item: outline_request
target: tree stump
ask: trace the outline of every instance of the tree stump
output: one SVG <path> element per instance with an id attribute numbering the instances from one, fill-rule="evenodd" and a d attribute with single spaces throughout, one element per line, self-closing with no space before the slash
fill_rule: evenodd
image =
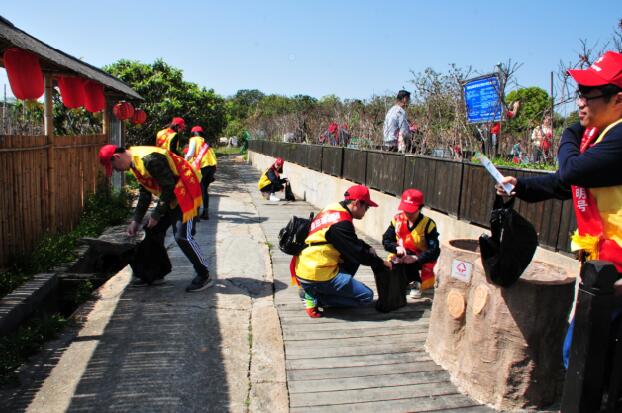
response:
<path id="1" fill-rule="evenodd" d="M 434 361 L 447 370 L 456 384 L 468 395 L 501 410 L 520 408 L 536 408 L 549 405 L 556 400 L 562 375 L 561 354 L 563 340 L 567 327 L 567 317 L 573 301 L 575 276 L 556 266 L 536 261 L 532 262 L 518 281 L 509 288 L 498 287 L 487 280 L 481 262 L 477 240 L 453 240 L 443 245 L 439 263 L 438 282 L 435 292 L 426 347 Z"/>

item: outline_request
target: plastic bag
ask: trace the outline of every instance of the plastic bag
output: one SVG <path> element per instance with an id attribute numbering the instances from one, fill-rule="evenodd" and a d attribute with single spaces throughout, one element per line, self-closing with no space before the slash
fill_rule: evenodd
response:
<path id="1" fill-rule="evenodd" d="M 135 276 L 149 283 L 162 278 L 172 271 L 172 266 L 162 238 L 154 236 L 151 230 L 145 229 L 145 238 L 136 246 L 135 251 L 129 262 Z"/>
<path id="2" fill-rule="evenodd" d="M 376 304 L 377 311 L 382 312 L 390 312 L 406 305 L 406 290 L 408 283 L 404 267 L 403 265 L 397 265 L 391 270 L 381 266 L 373 269 L 376 286 L 378 293 L 378 298 Z"/>
<path id="3" fill-rule="evenodd" d="M 482 262 L 487 278 L 495 284 L 504 287 L 509 287 L 517 281 L 531 261 L 538 245 L 538 237 L 533 225 L 513 209 L 514 197 L 504 204 L 502 197 L 496 195 L 490 220 L 491 236 L 485 235 L 480 236 L 479 241 Z"/>

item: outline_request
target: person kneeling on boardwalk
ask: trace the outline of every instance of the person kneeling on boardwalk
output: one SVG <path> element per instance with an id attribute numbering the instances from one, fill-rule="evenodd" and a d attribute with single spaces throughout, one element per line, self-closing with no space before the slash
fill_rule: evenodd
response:
<path id="1" fill-rule="evenodd" d="M 368 208 L 378 206 L 371 200 L 368 188 L 362 185 L 351 186 L 345 193 L 343 201 L 326 206 L 311 222 L 309 233 L 305 241 L 306 246 L 294 260 L 292 268 L 298 281 L 303 289 L 307 314 L 311 317 L 319 317 L 318 307 L 328 306 L 343 307 L 355 307 L 370 303 L 373 299 L 373 291 L 363 283 L 354 279 L 354 275 L 360 265 L 391 268 L 391 263 L 380 258 L 372 247 L 357 237 L 352 220 L 363 218 Z"/>
<path id="2" fill-rule="evenodd" d="M 154 194 L 159 198 L 159 202 L 149 217 L 146 227 L 147 236 L 155 238 L 158 242 L 163 244 L 168 227 L 172 227 L 176 242 L 194 267 L 196 275 L 185 291 L 189 292 L 200 291 L 213 285 L 208 272 L 207 262 L 192 235 L 193 220 L 201 203 L 201 190 L 197 174 L 189 163 L 181 157 L 161 148 L 149 146 L 137 146 L 127 149 L 113 145 L 104 145 L 99 152 L 99 158 L 106 171 L 107 176 L 111 176 L 113 170 L 122 171 L 130 170 L 140 184 L 140 194 L 133 218 L 128 228 L 128 235 L 135 236 Z M 133 282 L 133 286 L 144 286 L 152 284 L 161 283 L 163 279 L 155 280 L 146 280 L 138 279 Z"/>
<path id="3" fill-rule="evenodd" d="M 289 187 L 289 182 L 287 178 L 282 178 L 279 176 L 283 173 L 284 159 L 278 156 L 275 161 L 261 177 L 258 183 L 258 188 L 261 192 L 263 197 L 271 201 L 276 201 L 281 200 L 274 193 L 285 190 L 285 200 L 294 200 Z"/>
<path id="4" fill-rule="evenodd" d="M 388 259 L 395 264 L 405 265 L 406 275 L 412 287 L 410 293 L 410 298 L 421 298 L 422 291 L 433 287 L 435 279 L 433 269 L 440 254 L 439 235 L 434 221 L 421 213 L 421 208 L 424 204 L 424 197 L 422 192 L 416 189 L 408 189 L 403 192 L 399 208 L 401 212 L 394 217 L 383 236 L 383 244 L 386 251 L 390 252 Z"/>

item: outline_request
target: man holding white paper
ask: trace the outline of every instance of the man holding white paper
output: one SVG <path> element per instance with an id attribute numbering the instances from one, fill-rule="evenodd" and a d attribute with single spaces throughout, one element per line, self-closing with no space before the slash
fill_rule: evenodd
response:
<path id="1" fill-rule="evenodd" d="M 622 159 L 622 54 L 610 51 L 606 53 L 585 70 L 569 70 L 569 74 L 578 83 L 577 103 L 580 122 L 569 127 L 563 133 L 558 154 L 559 170 L 547 176 L 525 178 L 505 177 L 497 187 L 498 194 L 504 194 L 503 184 L 508 183 L 516 186 L 511 194 L 528 202 L 536 202 L 552 198 L 573 200 L 578 229 L 572 237 L 572 250 L 579 251 L 582 261 L 599 260 L 611 262 L 620 274 L 620 278 L 615 284 L 616 294 L 622 294 L 622 174 L 620 170 Z M 572 332 L 571 324 L 564 345 L 564 362 L 567 367 Z"/>

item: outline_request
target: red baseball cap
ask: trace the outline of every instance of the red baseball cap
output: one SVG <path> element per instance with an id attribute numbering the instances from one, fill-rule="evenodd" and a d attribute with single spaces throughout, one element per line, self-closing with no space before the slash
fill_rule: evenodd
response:
<path id="1" fill-rule="evenodd" d="M 344 194 L 344 200 L 356 200 L 363 201 L 371 207 L 376 207 L 379 205 L 370 199 L 370 195 L 369 190 L 366 186 L 362 185 L 354 185 L 347 190 Z"/>
<path id="2" fill-rule="evenodd" d="M 284 161 L 283 158 L 279 157 L 277 157 L 274 164 L 277 166 L 282 166 L 284 165 Z"/>
<path id="3" fill-rule="evenodd" d="M 403 192 L 400 203 L 398 209 L 408 213 L 414 213 L 419 211 L 422 205 L 424 205 L 424 197 L 422 192 L 416 189 L 408 189 Z"/>
<path id="4" fill-rule="evenodd" d="M 580 85 L 589 87 L 606 85 L 607 84 L 613 84 L 622 88 L 622 54 L 612 51 L 608 51 L 593 63 L 589 68 L 584 70 L 578 69 L 568 70 L 568 74 Z"/>
<path id="5" fill-rule="evenodd" d="M 101 147 L 98 156 L 101 164 L 104 166 L 106 175 L 109 178 L 112 174 L 112 170 L 111 159 L 118 147 L 112 144 L 108 144 Z"/>
<path id="6" fill-rule="evenodd" d="M 182 127 L 186 127 L 184 119 L 180 117 L 174 117 L 172 120 L 171 125 L 177 125 Z"/>
<path id="7" fill-rule="evenodd" d="M 203 128 L 200 126 L 193 126 L 191 130 L 191 132 L 198 132 L 202 133 L 203 132 Z"/>

